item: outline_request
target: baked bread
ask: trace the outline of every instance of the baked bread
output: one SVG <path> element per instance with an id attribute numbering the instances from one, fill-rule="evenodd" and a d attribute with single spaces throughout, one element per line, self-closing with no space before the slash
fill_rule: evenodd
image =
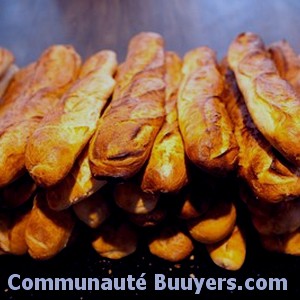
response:
<path id="1" fill-rule="evenodd" d="M 25 233 L 25 238 L 29 249 L 28 251 L 31 257 L 35 259 L 42 260 L 48 259 L 54 256 L 65 248 L 71 235 L 75 223 L 73 215 L 69 210 L 59 211 L 53 211 L 48 207 L 44 191 L 40 191 L 35 197 L 33 206 L 27 225 Z"/>
<path id="2" fill-rule="evenodd" d="M 298 96 L 300 93 L 300 59 L 291 46 L 287 41 L 283 40 L 274 43 L 269 46 L 268 49 L 270 55 L 275 64 L 280 76 L 289 82 L 294 89 Z"/>
<path id="3" fill-rule="evenodd" d="M 57 105 L 54 112 L 46 116 L 41 122 L 38 127 L 29 139 L 26 150 L 25 163 L 30 174 L 38 184 L 47 187 L 53 186 L 61 181 L 69 172 L 78 156 L 88 142 L 95 130 L 100 115 L 109 98 L 112 93 L 115 83 L 113 76 L 117 67 L 116 54 L 111 51 L 100 51 L 88 59 L 82 66 L 78 79 L 64 95 Z"/>
<path id="4" fill-rule="evenodd" d="M 73 205 L 73 209 L 77 217 L 88 226 L 92 228 L 96 228 L 100 226 L 111 214 L 111 210 L 112 210 L 110 201 L 113 199 L 107 199 L 107 195 L 104 194 L 102 190 L 100 190 L 89 197 L 83 201 L 80 202 Z"/>
<path id="5" fill-rule="evenodd" d="M 210 208 L 204 215 L 194 219 L 189 220 L 187 224 L 188 226 L 189 232 L 194 239 L 199 242 L 206 244 L 213 244 L 218 242 L 224 239 L 231 234 L 234 228 L 236 221 L 236 210 L 234 204 L 231 202 L 220 200 L 212 206 Z"/>
<path id="6" fill-rule="evenodd" d="M 33 180 L 29 175 L 30 174 L 26 173 L 24 175 L 15 181 L 1 189 L 0 192 L 1 206 L 4 207 L 15 208 L 23 204 L 29 200 L 35 192 L 37 187 L 36 183 Z"/>
<path id="7" fill-rule="evenodd" d="M 215 244 L 205 245 L 211 258 L 215 264 L 222 268 L 233 271 L 241 268 L 245 260 L 246 254 L 246 243 L 243 235 L 241 231 L 237 225 L 228 237 L 221 241 Z"/>
<path id="8" fill-rule="evenodd" d="M 257 129 L 250 116 L 242 96 L 239 91 L 232 72 L 228 68 L 225 73 L 228 93 L 225 99 L 227 109 L 234 124 L 235 132 L 235 136 L 239 146 L 238 168 L 239 176 L 245 180 L 253 191 L 256 196 L 265 201 L 270 202 L 277 202 L 289 200 L 296 198 L 300 196 L 300 174 L 299 170 L 288 162 L 281 156 L 275 150 Z"/>
<path id="9" fill-rule="evenodd" d="M 93 248 L 103 257 L 111 259 L 120 259 L 129 255 L 135 252 L 137 247 L 137 234 L 133 227 L 127 223 L 121 221 L 119 222 L 108 222 L 102 225 L 98 230 L 92 242 Z"/>
<path id="10" fill-rule="evenodd" d="M 174 52 L 166 52 L 166 56 L 165 60 L 166 68 L 165 80 L 166 84 L 166 96 L 165 103 L 166 119 L 155 140 L 151 153 L 149 161 L 147 164 L 143 177 L 141 185 L 142 189 L 147 192 L 160 192 L 165 193 L 178 192 L 187 182 L 187 174 L 183 141 L 179 130 L 177 112 L 177 94 L 181 76 L 181 60 Z"/>
<path id="11" fill-rule="evenodd" d="M 88 156 L 88 145 L 79 156 L 70 172 L 61 182 L 54 186 L 46 190 L 46 197 L 49 207 L 54 210 L 62 210 L 83 200 L 90 196 L 105 185 L 107 181 L 95 179 L 92 175 L 90 168 Z"/>
<path id="12" fill-rule="evenodd" d="M 255 125 L 268 141 L 284 156 L 296 166 L 300 167 L 300 144 L 298 140 L 300 135 L 300 99 L 290 84 L 285 80 L 281 78 L 260 37 L 252 33 L 242 33 L 231 43 L 228 53 L 228 61 L 231 68 L 234 72 L 240 89 L 244 97 L 246 105 Z"/>
<path id="13" fill-rule="evenodd" d="M 140 33 L 134 37 L 130 42 L 126 60 L 118 70 L 116 87 L 112 101 L 102 117 L 100 119 L 96 132 L 91 141 L 89 151 L 89 156 L 91 168 L 93 175 L 97 177 L 104 177 L 127 178 L 131 177 L 139 171 L 148 158 L 156 136 L 164 120 L 164 98 L 165 94 L 164 73 L 164 56 L 163 40 L 160 35 L 153 33 Z"/>
<path id="14" fill-rule="evenodd" d="M 114 198 L 117 205 L 124 210 L 129 213 L 140 214 L 144 214 L 148 213 L 153 210 L 156 206 L 158 202 L 159 198 L 159 194 L 153 194 L 142 191 L 140 187 L 136 182 L 131 180 L 123 183 L 117 184 L 114 189 Z"/>
<path id="15" fill-rule="evenodd" d="M 194 248 L 193 244 L 190 238 L 178 228 L 176 226 L 168 225 L 161 229 L 159 233 L 151 239 L 148 245 L 149 249 L 152 254 L 168 261 L 175 262 L 181 261 L 186 258 L 190 255 Z"/>
<path id="16" fill-rule="evenodd" d="M 182 69 L 183 77 L 180 87 L 177 105 L 178 107 L 179 125 L 183 137 L 186 154 L 192 162 L 202 169 L 213 174 L 220 175 L 225 175 L 235 168 L 238 149 L 233 132 L 233 127 L 223 102 L 224 84 L 222 76 L 218 68 L 215 52 L 207 47 L 202 47 L 190 51 L 185 55 Z"/>
<path id="17" fill-rule="evenodd" d="M 26 89 L 22 95 L 18 96 L 23 98 L 15 102 L 13 106 L 9 105 L 10 109 L 14 111 L 13 116 L 9 113 L 2 117 L 0 124 L 0 152 L 2 153 L 0 161 L 0 188 L 13 181 L 25 172 L 25 150 L 28 139 L 37 127 L 43 117 L 53 111 L 57 104 L 59 99 L 77 76 L 80 63 L 80 58 L 72 47 L 68 46 L 52 46 L 45 51 L 34 66 L 34 71 Z"/>
<path id="18" fill-rule="evenodd" d="M 11 223 L 11 215 L 3 212 L 1 212 L 0 215 L 0 250 L 1 250 L 5 253 L 9 253 L 10 247 L 10 243 L 9 234 Z"/>

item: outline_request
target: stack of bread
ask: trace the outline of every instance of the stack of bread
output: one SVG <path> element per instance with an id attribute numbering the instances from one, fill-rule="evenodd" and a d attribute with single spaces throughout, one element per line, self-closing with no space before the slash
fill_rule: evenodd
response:
<path id="1" fill-rule="evenodd" d="M 234 198 L 224 187 L 237 173 L 242 180 L 239 185 L 241 197 L 247 204 L 255 227 L 261 235 L 263 244 L 268 249 L 296 255 L 300 253 L 300 241 L 297 230 L 300 226 L 298 218 L 300 187 L 299 183 L 300 145 L 296 137 L 300 137 L 300 103 L 297 93 L 300 89 L 300 60 L 286 42 L 279 42 L 266 49 L 258 36 L 249 33 L 238 36 L 229 48 L 228 57 L 219 64 L 214 51 L 205 46 L 189 51 L 182 61 L 175 52 L 165 52 L 163 37 L 154 33 L 140 33 L 131 39 L 125 61 L 118 66 L 115 53 L 111 51 L 101 51 L 88 58 L 82 65 L 80 57 L 72 47 L 59 45 L 48 48 L 37 61 L 19 70 L 13 64 L 13 56 L 8 50 L 0 49 L 0 153 L 0 252 L 21 255 L 27 253 L 35 259 L 49 259 L 66 247 L 74 235 L 76 224 L 83 222 L 90 231 L 92 247 L 103 257 L 119 259 L 135 252 L 140 241 L 147 241 L 150 253 L 173 263 L 186 258 L 193 252 L 195 242 L 204 244 L 212 260 L 221 267 L 232 270 L 240 269 L 245 259 L 246 245 L 243 224 L 237 223 L 237 210 Z"/>

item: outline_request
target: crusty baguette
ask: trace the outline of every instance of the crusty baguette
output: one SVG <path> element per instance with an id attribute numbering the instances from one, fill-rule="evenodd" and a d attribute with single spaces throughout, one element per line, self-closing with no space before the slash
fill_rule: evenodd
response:
<path id="1" fill-rule="evenodd" d="M 14 55 L 8 50 L 4 48 L 0 48 L 0 79 L 1 79 L 3 75 L 7 72 L 12 65 L 14 61 Z"/>
<path id="2" fill-rule="evenodd" d="M 25 163 L 30 174 L 38 184 L 48 187 L 56 184 L 62 180 L 70 171 L 76 159 L 91 137 L 96 128 L 97 122 L 102 111 L 113 90 L 115 83 L 113 76 L 117 66 L 116 55 L 113 51 L 100 51 L 88 59 L 83 65 L 78 79 L 65 94 L 60 101 L 52 114 L 50 114 L 43 119 L 38 127 L 29 139 L 26 150 Z"/>
<path id="3" fill-rule="evenodd" d="M 107 182 L 103 180 L 96 180 L 92 175 L 90 168 L 88 156 L 88 145 L 79 156 L 69 174 L 60 182 L 56 185 L 46 190 L 46 197 L 49 207 L 54 210 L 62 210 L 83 200 L 90 196 L 105 185 Z"/>
<path id="4" fill-rule="evenodd" d="M 246 254 L 246 243 L 243 235 L 241 231 L 238 226 L 235 226 L 234 230 L 228 237 L 221 241 L 215 244 L 205 245 L 208 251 L 210 256 L 214 263 L 222 268 L 229 270 L 237 270 L 241 268 L 245 260 Z"/>
<path id="5" fill-rule="evenodd" d="M 1 76 L 0 77 L 0 106 L 3 102 L 1 98 L 4 94 L 15 73 L 19 70 L 17 66 L 15 65 L 11 65 L 5 73 Z"/>
<path id="6" fill-rule="evenodd" d="M 108 222 L 104 224 L 99 228 L 95 234 L 92 244 L 93 248 L 97 251 L 100 256 L 112 259 L 120 259 L 129 255 L 135 252 L 137 247 L 137 234 L 134 228 L 129 224 L 122 221 Z"/>
<path id="7" fill-rule="evenodd" d="M 192 219 L 188 221 L 188 228 L 191 235 L 195 240 L 205 244 L 213 244 L 218 242 L 224 239 L 231 234 L 235 225 L 236 221 L 236 209 L 233 203 L 228 201 L 220 200 L 212 206 L 210 208 L 204 215 L 198 218 Z"/>
<path id="8" fill-rule="evenodd" d="M 181 261 L 186 258 L 190 255 L 194 248 L 193 244 L 191 240 L 187 235 L 174 225 L 166 225 L 158 234 L 151 238 L 148 245 L 150 252 L 154 255 L 164 259 L 168 261 L 175 262 Z"/>
<path id="9" fill-rule="evenodd" d="M 15 181 L 0 190 L 1 206 L 5 207 L 14 208 L 19 206 L 23 204 L 30 199 L 33 194 L 35 193 L 37 186 L 35 182 L 33 180 L 29 175 L 30 174 L 26 173 L 24 175 Z"/>
<path id="10" fill-rule="evenodd" d="M 187 173 L 185 159 L 184 147 L 181 135 L 179 129 L 177 111 L 177 94 L 181 76 L 181 61 L 177 54 L 170 52 L 166 52 L 166 72 L 165 76 L 166 86 L 166 101 L 165 105 L 166 117 L 165 121 L 156 138 L 151 153 L 150 158 L 144 173 L 141 186 L 144 191 L 149 192 L 164 192 L 162 193 L 178 192 L 187 182 Z"/>
<path id="11" fill-rule="evenodd" d="M 111 205 L 110 201 L 114 201 L 111 199 L 107 199 L 107 195 L 101 190 L 84 200 L 74 205 L 73 209 L 77 217 L 83 222 L 87 225 L 92 228 L 97 228 L 110 216 L 111 212 Z"/>
<path id="12" fill-rule="evenodd" d="M 272 145 L 276 149 L 291 162 L 300 167 L 300 145 L 299 141 L 300 131 L 300 99 L 290 84 L 285 80 L 280 77 L 275 65 L 264 46 L 263 42 L 260 37 L 252 33 L 242 33 L 230 45 L 228 53 L 228 59 L 230 67 L 234 72 L 240 89 L 244 97 L 248 109 L 254 122 L 258 129 Z"/>
<path id="13" fill-rule="evenodd" d="M 274 62 L 279 73 L 281 77 L 288 81 L 295 90 L 298 96 L 300 96 L 300 59 L 291 46 L 287 41 L 283 40 L 271 44 L 268 48 L 270 55 Z"/>
<path id="14" fill-rule="evenodd" d="M 99 122 L 98 128 L 90 143 L 89 156 L 92 172 L 95 177 L 102 177 L 129 178 L 138 172 L 144 164 L 149 156 L 155 138 L 164 120 L 164 94 L 165 90 L 164 77 L 164 55 L 163 40 L 160 35 L 153 33 L 140 33 L 130 41 L 128 52 L 126 60 L 119 69 L 117 80 L 117 85 L 110 105 Z"/>
<path id="15" fill-rule="evenodd" d="M 45 196 L 44 191 L 40 191 L 35 197 L 33 207 L 27 225 L 25 233 L 25 238 L 29 249 L 28 252 L 33 258 L 41 260 L 48 259 L 54 256 L 62 250 L 67 244 L 72 232 L 75 222 L 73 216 L 69 210 L 59 211 L 54 211 L 49 208 Z"/>
<path id="16" fill-rule="evenodd" d="M 52 46 L 44 52 L 35 65 L 31 79 L 23 95 L 18 96 L 23 98 L 9 108 L 15 112 L 12 119 L 9 113 L 3 116 L 0 126 L 0 150 L 1 154 L 0 165 L 0 186 L 2 187 L 8 184 L 17 178 L 25 172 L 25 150 L 28 139 L 34 131 L 44 116 L 53 111 L 62 95 L 74 80 L 77 76 L 78 70 L 80 63 L 80 58 L 72 47 L 68 46 Z"/>
<path id="17" fill-rule="evenodd" d="M 217 175 L 225 175 L 234 169 L 238 152 L 238 148 L 234 137 L 232 124 L 223 102 L 224 84 L 221 72 L 219 72 L 215 53 L 210 49 L 206 47 L 202 47 L 190 51 L 185 55 L 182 69 L 183 77 L 180 87 L 178 99 L 179 126 L 183 137 L 186 154 L 193 163 L 204 170 Z"/>
<path id="18" fill-rule="evenodd" d="M 131 213 L 140 214 L 144 214 L 148 213 L 153 210 L 156 206 L 158 202 L 159 198 L 159 194 L 153 194 L 144 192 L 136 182 L 131 180 L 123 183 L 118 184 L 115 186 L 114 195 L 115 201 L 118 206 L 127 212 Z"/>
<path id="19" fill-rule="evenodd" d="M 255 126 L 249 114 L 245 103 L 241 94 L 238 89 L 232 72 L 227 68 L 225 72 L 228 93 L 225 100 L 229 114 L 234 124 L 236 139 L 240 149 L 238 158 L 239 174 L 248 184 L 251 188 L 256 196 L 265 201 L 272 202 L 278 202 L 293 199 L 300 196 L 300 172 L 279 155 L 270 144 L 262 135 Z M 224 66 L 227 64 L 224 60 Z"/>

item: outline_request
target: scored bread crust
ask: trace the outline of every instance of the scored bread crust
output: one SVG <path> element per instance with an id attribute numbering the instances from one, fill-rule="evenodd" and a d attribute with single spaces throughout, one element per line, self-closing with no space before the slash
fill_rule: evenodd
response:
<path id="1" fill-rule="evenodd" d="M 258 129 L 272 145 L 277 150 L 295 165 L 300 166 L 300 145 L 299 141 L 300 131 L 300 99 L 290 84 L 285 80 L 281 78 L 272 59 L 270 58 L 260 37 L 252 33 L 242 33 L 230 45 L 228 53 L 228 59 L 230 67 L 234 72 L 240 89 L 244 97 L 249 112 L 254 122 Z"/>
<path id="2" fill-rule="evenodd" d="M 90 143 L 89 156 L 92 172 L 95 177 L 102 177 L 129 178 L 138 172 L 144 164 L 150 153 L 155 138 L 164 120 L 164 98 L 165 86 L 163 78 L 164 72 L 164 55 L 163 40 L 160 35 L 153 33 L 140 33 L 130 41 L 126 60 L 119 68 L 117 76 L 117 82 L 112 101 L 105 113 L 100 119 L 97 130 Z"/>
<path id="3" fill-rule="evenodd" d="M 233 127 L 223 102 L 224 85 L 222 76 L 218 69 L 215 52 L 207 47 L 200 47 L 189 52 L 185 55 L 182 69 L 183 75 L 183 79 L 180 86 L 178 100 L 177 104 L 178 108 L 179 124 L 183 139 L 186 153 L 190 160 L 199 167 L 208 172 L 218 175 L 225 175 L 235 168 L 238 149 L 233 132 Z"/>
<path id="4" fill-rule="evenodd" d="M 235 131 L 235 136 L 240 149 L 238 159 L 238 173 L 248 184 L 251 188 L 256 196 L 265 201 L 270 202 L 277 202 L 289 200 L 296 198 L 300 196 L 300 172 L 293 166 L 275 152 L 274 149 L 258 130 L 252 120 L 242 96 L 238 89 L 233 73 L 228 68 L 224 70 L 226 78 L 228 95 L 224 98 L 231 118 L 233 120 Z"/>
<path id="5" fill-rule="evenodd" d="M 95 130 L 99 117 L 113 90 L 115 83 L 113 76 L 117 66 L 116 55 L 113 51 L 100 51 L 88 59 L 82 67 L 78 79 L 71 87 L 62 98 L 58 104 L 54 112 L 44 118 L 38 127 L 29 139 L 26 151 L 26 167 L 31 175 L 37 183 L 43 186 L 49 187 L 54 185 L 61 181 L 70 171 L 76 159 L 91 137 Z"/>
<path id="6" fill-rule="evenodd" d="M 166 52 L 166 56 L 165 60 L 166 68 L 165 80 L 166 84 L 166 96 L 165 103 L 166 119 L 155 140 L 151 153 L 150 158 L 144 173 L 141 185 L 142 189 L 147 192 L 160 192 L 167 193 L 179 191 L 187 182 L 187 174 L 183 141 L 179 130 L 177 108 L 177 97 L 179 85 L 181 78 L 181 59 L 173 52 Z"/>
<path id="7" fill-rule="evenodd" d="M 25 150 L 28 139 L 37 127 L 43 117 L 54 110 L 61 96 L 77 76 L 80 63 L 80 58 L 71 46 L 63 46 L 59 45 L 50 47 L 44 52 L 36 63 L 28 68 L 31 71 L 25 88 L 19 88 L 17 97 L 10 95 L 16 100 L 6 100 L 6 104 L 4 110 L 4 115 L 1 116 L 0 127 L 0 150 L 1 154 L 0 165 L 0 186 L 3 187 L 17 178 L 25 172 Z"/>

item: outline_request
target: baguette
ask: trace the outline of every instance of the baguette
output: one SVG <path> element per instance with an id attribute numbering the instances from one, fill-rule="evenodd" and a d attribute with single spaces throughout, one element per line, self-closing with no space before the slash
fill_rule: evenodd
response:
<path id="1" fill-rule="evenodd" d="M 275 64 L 280 76 L 289 82 L 294 89 L 298 96 L 300 95 L 300 59 L 291 46 L 287 41 L 283 40 L 272 44 L 267 48 L 271 57 Z"/>
<path id="2" fill-rule="evenodd" d="M 35 259 L 42 260 L 48 259 L 54 256 L 66 247 L 75 224 L 74 218 L 69 210 L 60 211 L 60 212 L 51 210 L 48 206 L 45 197 L 44 191 L 40 191 L 35 197 L 33 207 L 27 225 L 25 233 L 25 239 L 29 249 L 28 251 L 31 257 Z"/>
<path id="3" fill-rule="evenodd" d="M 224 239 L 231 234 L 234 228 L 236 221 L 236 209 L 233 203 L 231 202 L 221 200 L 216 203 L 202 216 L 198 218 L 189 220 L 188 225 L 189 232 L 194 239 L 199 242 L 206 244 L 213 244 L 218 242 Z"/>
<path id="4" fill-rule="evenodd" d="M 46 190 L 46 197 L 48 204 L 51 209 L 59 211 L 67 208 L 85 199 L 90 196 L 105 185 L 107 182 L 103 180 L 96 180 L 92 175 L 89 164 L 88 153 L 88 145 L 79 156 L 69 174 L 60 182 L 56 185 Z"/>
<path id="5" fill-rule="evenodd" d="M 25 163 L 30 174 L 39 185 L 50 187 L 60 182 L 70 171 L 76 159 L 87 143 L 95 131 L 98 119 L 105 105 L 113 90 L 115 83 L 113 76 L 117 65 L 115 52 L 109 51 L 100 51 L 88 59 L 82 67 L 78 79 L 61 99 L 53 113 L 45 117 L 41 122 L 38 127 L 29 139 L 26 150 Z"/>
<path id="6" fill-rule="evenodd" d="M 181 230 L 175 226 L 170 225 L 165 227 L 159 232 L 157 236 L 152 237 L 148 245 L 149 249 L 152 254 L 161 258 L 165 260 L 173 262 L 177 262 L 182 260 L 186 258 L 190 255 L 194 248 L 193 244 L 190 238 L 185 234 Z"/>
<path id="7" fill-rule="evenodd" d="M 177 104 L 178 108 L 179 124 L 183 138 L 186 154 L 193 163 L 204 170 L 217 175 L 225 175 L 234 169 L 238 152 L 238 148 L 234 137 L 232 124 L 225 107 L 223 100 L 224 84 L 222 76 L 218 69 L 215 53 L 210 49 L 206 47 L 201 47 L 188 52 L 185 56 L 182 70 L 183 74 L 183 78 L 180 86 L 178 100 Z"/>
<path id="8" fill-rule="evenodd" d="M 166 52 L 166 72 L 165 76 L 166 86 L 166 101 L 165 105 L 166 117 L 165 121 L 156 138 L 151 153 L 150 158 L 144 173 L 141 186 L 144 191 L 149 192 L 160 192 L 164 193 L 177 192 L 187 183 L 187 172 L 185 162 L 184 148 L 182 138 L 179 130 L 176 104 L 177 100 L 177 94 L 181 76 L 181 62 L 179 57 L 173 52 Z"/>
<path id="9" fill-rule="evenodd" d="M 89 157 L 93 176 L 100 177 L 129 178 L 138 172 L 144 164 L 149 156 L 154 140 L 164 120 L 164 97 L 165 87 L 163 75 L 164 75 L 164 57 L 163 40 L 160 35 L 153 33 L 140 33 L 130 41 L 128 52 L 126 60 L 118 70 L 117 81 L 117 85 L 110 105 L 103 116 L 100 120 L 96 132 L 91 141 L 89 151 Z"/>
<path id="10" fill-rule="evenodd" d="M 13 64 L 14 60 L 14 55 L 8 50 L 4 48 L 0 48 L 0 80 Z"/>
<path id="11" fill-rule="evenodd" d="M 245 260 L 246 254 L 246 245 L 244 237 L 237 225 L 233 231 L 226 239 L 219 242 L 215 244 L 205 245 L 211 258 L 216 265 L 227 270 L 233 270 L 231 271 L 237 270 L 241 268 Z"/>
<path id="12" fill-rule="evenodd" d="M 121 221 L 119 222 L 109 222 L 102 225 L 98 230 L 92 242 L 92 246 L 97 252 L 97 253 L 103 257 L 111 259 L 120 259 L 129 255 L 135 252 L 137 247 L 137 234 L 133 227 L 127 223 Z"/>
<path id="13" fill-rule="evenodd" d="M 226 103 L 229 114 L 234 123 L 235 135 L 237 141 L 240 149 L 238 159 L 238 167 L 239 176 L 245 180 L 253 191 L 256 196 L 265 201 L 273 203 L 283 201 L 294 199 L 300 196 L 300 172 L 293 166 L 280 156 L 270 144 L 258 130 L 252 120 L 249 114 L 245 103 L 238 89 L 233 73 L 226 66 L 226 61 L 223 62 L 224 69 L 227 86 L 228 95 L 224 98 Z"/>
<path id="14" fill-rule="evenodd" d="M 23 98 L 17 101 L 10 109 L 16 111 L 12 119 L 10 113 L 3 116 L 0 128 L 0 152 L 2 153 L 0 161 L 0 188 L 15 180 L 25 172 L 25 150 L 28 139 L 37 127 L 43 117 L 51 112 L 56 106 L 60 97 L 70 85 L 77 76 L 80 60 L 74 49 L 69 46 L 53 46 L 46 50 L 42 55 L 34 67 L 34 71 L 30 81 L 23 95 L 18 96 Z"/>
<path id="15" fill-rule="evenodd" d="M 275 148 L 287 159 L 300 168 L 300 144 L 298 141 L 300 134 L 300 100 L 291 85 L 285 80 L 280 77 L 275 65 L 265 49 L 263 42 L 258 36 L 252 33 L 242 33 L 230 45 L 228 53 L 228 59 L 230 67 L 234 72 L 240 89 L 244 97 L 247 107 L 255 125 L 258 129 L 271 144 Z"/>

